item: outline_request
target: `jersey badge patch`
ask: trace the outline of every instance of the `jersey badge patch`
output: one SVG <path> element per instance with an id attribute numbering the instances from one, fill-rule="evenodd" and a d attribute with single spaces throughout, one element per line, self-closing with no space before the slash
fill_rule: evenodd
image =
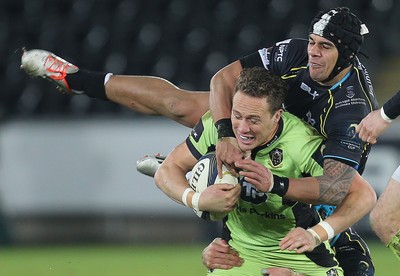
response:
<path id="1" fill-rule="evenodd" d="M 346 89 L 346 97 L 350 99 L 354 97 L 355 96 L 354 87 L 355 86 L 348 86 Z"/>
<path id="2" fill-rule="evenodd" d="M 357 134 L 356 131 L 357 124 L 350 124 L 350 125 L 347 130 L 347 136 L 351 138 L 349 139 L 355 139 Z"/>
<path id="3" fill-rule="evenodd" d="M 270 158 L 270 162 L 269 162 L 271 166 L 277 168 L 275 167 L 280 167 L 282 166 L 283 158 L 283 150 L 278 148 L 274 148 L 276 149 L 271 150 L 269 154 Z"/>

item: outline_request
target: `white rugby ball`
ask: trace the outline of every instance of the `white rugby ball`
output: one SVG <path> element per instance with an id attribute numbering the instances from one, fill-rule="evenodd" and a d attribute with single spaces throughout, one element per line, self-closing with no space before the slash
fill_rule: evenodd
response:
<path id="1" fill-rule="evenodd" d="M 191 171 L 191 175 L 189 179 L 189 184 L 192 189 L 196 192 L 201 193 L 209 186 L 216 184 L 226 183 L 234 185 L 238 184 L 238 178 L 232 175 L 223 164 L 223 168 L 222 166 L 223 174 L 222 178 L 218 178 L 217 164 L 215 152 L 210 152 L 201 157 Z M 208 220 L 216 221 L 224 218 L 227 214 L 227 212 L 221 213 L 194 210 L 197 216 L 203 219 Z"/>

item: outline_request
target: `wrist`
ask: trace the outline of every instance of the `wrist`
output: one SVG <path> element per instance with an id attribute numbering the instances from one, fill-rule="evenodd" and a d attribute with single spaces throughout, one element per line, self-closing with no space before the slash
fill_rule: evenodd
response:
<path id="1" fill-rule="evenodd" d="M 321 244 L 322 242 L 321 243 L 321 238 L 316 231 L 315 231 L 311 228 L 307 229 L 307 230 L 310 234 L 311 232 L 311 236 L 312 235 L 314 239 L 316 244 L 315 246 L 317 246 Z"/>
<path id="2" fill-rule="evenodd" d="M 391 121 L 393 120 L 386 115 L 383 107 L 382 106 L 380 110 L 380 114 L 382 118 L 382 119 L 389 123 L 393 122 Z"/>
<path id="3" fill-rule="evenodd" d="M 191 201 L 192 207 L 195 211 L 199 212 L 199 202 L 201 194 L 202 193 L 196 192 L 195 192 L 192 197 Z"/>
<path id="4" fill-rule="evenodd" d="M 186 188 L 182 195 L 182 196 L 181 200 L 184 205 L 188 207 L 191 207 L 188 204 L 187 198 L 190 192 L 194 192 L 192 188 Z"/>
<path id="5" fill-rule="evenodd" d="M 232 127 L 232 123 L 230 118 L 225 118 L 218 120 L 215 124 L 216 129 L 217 127 L 218 139 L 225 137 L 235 137 Z"/>
<path id="6" fill-rule="evenodd" d="M 328 240 L 330 240 L 335 236 L 335 232 L 333 228 L 329 223 L 325 221 L 322 221 L 317 224 L 322 227 L 325 230 L 327 234 Z"/>
<path id="7" fill-rule="evenodd" d="M 289 186 L 289 178 L 277 176 L 278 175 L 273 175 L 273 181 L 271 184 L 272 188 L 270 188 L 270 192 L 278 195 L 282 197 L 287 193 Z"/>

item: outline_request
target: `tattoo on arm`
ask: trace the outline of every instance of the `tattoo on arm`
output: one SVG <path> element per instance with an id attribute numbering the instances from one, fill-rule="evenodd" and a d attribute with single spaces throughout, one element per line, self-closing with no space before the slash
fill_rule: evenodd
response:
<path id="1" fill-rule="evenodd" d="M 331 159 L 324 159 L 324 175 L 317 177 L 319 183 L 320 189 L 320 195 L 319 200 L 328 204 L 333 205 L 338 205 L 344 198 L 347 194 L 349 190 L 352 180 L 356 172 L 353 168 L 341 162 Z"/>

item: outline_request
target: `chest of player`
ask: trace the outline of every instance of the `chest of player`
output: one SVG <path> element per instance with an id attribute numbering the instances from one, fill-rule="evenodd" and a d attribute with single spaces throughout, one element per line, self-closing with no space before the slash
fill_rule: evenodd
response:
<path id="1" fill-rule="evenodd" d="M 309 76 L 307 70 L 303 70 L 298 77 L 289 84 L 289 91 L 285 103 L 285 109 L 317 129 L 321 133 L 326 132 L 326 127 L 329 127 L 329 121 L 336 121 L 346 118 L 346 114 L 352 114 L 355 109 L 361 110 L 365 109 L 368 113 L 369 107 L 368 100 L 364 94 L 363 90 L 358 81 L 353 80 L 354 76 L 349 76 L 346 80 L 331 87 L 321 85 L 313 81 Z"/>

